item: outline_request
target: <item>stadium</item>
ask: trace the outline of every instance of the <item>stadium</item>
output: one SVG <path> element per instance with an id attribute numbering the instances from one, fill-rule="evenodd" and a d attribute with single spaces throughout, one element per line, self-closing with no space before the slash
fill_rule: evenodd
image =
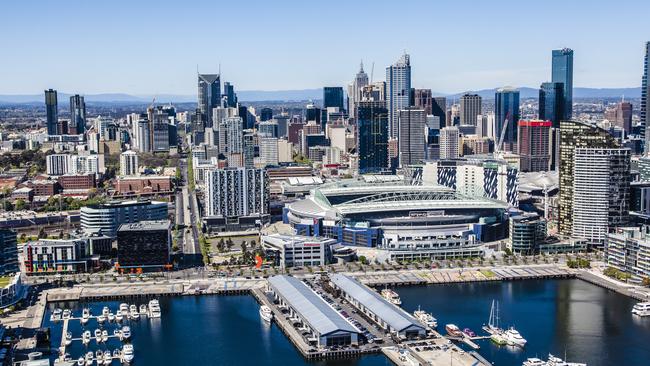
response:
<path id="1" fill-rule="evenodd" d="M 284 209 L 283 216 L 284 222 L 291 225 L 299 235 L 332 237 L 345 245 L 375 247 L 387 250 L 391 259 L 408 259 L 472 257 L 482 255 L 481 243 L 507 238 L 507 203 L 498 200 L 481 197 L 472 197 L 459 194 L 450 188 L 438 185 L 408 185 L 400 181 L 386 181 L 371 183 L 366 180 L 349 179 L 327 184 L 311 190 L 305 199 L 288 204 Z"/>

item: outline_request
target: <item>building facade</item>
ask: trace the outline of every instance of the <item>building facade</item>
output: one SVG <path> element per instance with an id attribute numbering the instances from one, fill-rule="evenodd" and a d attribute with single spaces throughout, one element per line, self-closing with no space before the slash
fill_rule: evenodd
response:
<path id="1" fill-rule="evenodd" d="M 495 136 L 498 144 L 504 128 L 506 129 L 503 141 L 503 146 L 499 147 L 502 151 L 507 151 L 512 152 L 516 151 L 517 135 L 517 123 L 520 118 L 520 91 L 511 87 L 505 87 L 497 90 L 495 96 L 495 121 L 496 127 Z"/>
<path id="2" fill-rule="evenodd" d="M 388 111 L 386 107 L 386 103 L 381 101 L 362 101 L 358 103 L 357 112 L 357 132 L 358 168 L 359 174 L 363 174 L 373 172 L 378 172 L 388 168 Z"/>
<path id="3" fill-rule="evenodd" d="M 58 107 L 57 90 L 50 89 L 45 91 L 46 120 L 47 134 L 50 135 L 58 135 Z"/>
<path id="4" fill-rule="evenodd" d="M 520 120 L 518 124 L 518 142 L 517 147 L 520 158 L 520 171 L 525 172 L 549 171 L 551 155 L 551 146 L 550 141 L 552 121 L 530 120 Z"/>
<path id="5" fill-rule="evenodd" d="M 86 129 L 86 107 L 84 97 L 79 95 L 74 95 L 70 97 L 70 112 L 71 118 L 70 125 L 74 127 L 76 134 L 84 134 Z"/>
<path id="6" fill-rule="evenodd" d="M 455 126 L 449 126 L 441 129 L 440 132 L 440 159 L 452 159 L 460 157 L 460 136 L 459 129 Z"/>
<path id="7" fill-rule="evenodd" d="M 540 120 L 548 120 L 552 122 L 552 128 L 560 128 L 560 120 L 563 119 L 564 113 L 564 84 L 557 82 L 546 82 L 541 84 L 539 92 L 538 105 L 538 116 Z"/>
<path id="8" fill-rule="evenodd" d="M 464 94 L 460 99 L 460 124 L 466 126 L 476 126 L 477 122 L 477 117 L 481 115 L 482 107 L 482 99 L 479 95 L 473 94 Z"/>
<path id="9" fill-rule="evenodd" d="M 552 83 L 562 83 L 563 87 L 563 96 L 564 104 L 562 120 L 567 120 L 572 118 L 573 96 L 573 50 L 566 48 L 558 50 L 552 50 Z"/>
<path id="10" fill-rule="evenodd" d="M 19 272 L 17 242 L 17 235 L 15 231 L 7 229 L 0 229 L 0 275 L 7 275 L 7 274 Z"/>
<path id="11" fill-rule="evenodd" d="M 198 115 L 199 123 L 204 127 L 211 127 L 217 124 L 213 124 L 213 120 L 212 113 L 213 109 L 221 105 L 221 93 L 220 74 L 198 74 Z"/>
<path id="12" fill-rule="evenodd" d="M 206 173 L 205 216 L 209 217 L 232 218 L 251 216 L 267 215 L 269 211 L 269 189 L 268 176 L 265 169 L 233 168 L 210 170 Z"/>
<path id="13" fill-rule="evenodd" d="M 413 107 L 408 107 L 398 112 L 399 124 L 399 137 L 398 141 L 399 147 L 399 164 L 401 168 L 409 165 L 420 163 L 425 160 L 426 152 L 426 139 L 424 133 L 426 125 L 426 115 L 424 110 Z"/>
<path id="14" fill-rule="evenodd" d="M 514 253 L 529 255 L 534 254 L 539 252 L 539 246 L 545 241 L 547 234 L 547 222 L 534 213 L 527 213 L 527 214 L 511 217 L 509 220 L 509 235 L 508 248 Z"/>
<path id="15" fill-rule="evenodd" d="M 129 223 L 120 225 L 117 234 L 117 261 L 116 268 L 119 270 L 127 270 L 132 268 L 151 269 L 164 269 L 170 265 L 171 243 L 171 225 L 169 220 L 160 220 L 158 221 L 141 221 L 137 223 Z"/>
<path id="16" fill-rule="evenodd" d="M 138 163 L 139 158 L 137 153 L 131 150 L 123 152 L 120 156 L 120 176 L 135 176 L 139 174 L 139 161 Z"/>
<path id="17" fill-rule="evenodd" d="M 405 53 L 397 62 L 386 69 L 386 103 L 388 111 L 389 138 L 398 138 L 399 133 L 398 122 L 399 118 L 398 111 L 411 105 L 410 101 L 411 91 L 411 75 L 410 56 Z"/>
<path id="18" fill-rule="evenodd" d="M 87 206 L 81 208 L 80 217 L 81 229 L 88 234 L 96 233 L 100 232 L 104 235 L 115 238 L 118 227 L 122 224 L 129 223 L 135 223 L 148 220 L 165 220 L 168 216 L 168 203 L 156 201 L 134 201 L 113 202 L 95 206 Z"/>
<path id="19" fill-rule="evenodd" d="M 634 283 L 640 283 L 645 279 L 650 279 L 650 231 L 648 227 L 644 225 L 643 227 L 621 227 L 612 232 L 607 234 L 607 238 L 605 248 L 605 257 L 607 265 L 615 268 L 631 275 L 630 281 Z"/>

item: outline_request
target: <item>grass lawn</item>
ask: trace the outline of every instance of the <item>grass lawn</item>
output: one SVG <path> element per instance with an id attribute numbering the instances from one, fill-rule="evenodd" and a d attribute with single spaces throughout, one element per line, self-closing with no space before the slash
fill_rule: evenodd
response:
<path id="1" fill-rule="evenodd" d="M 13 277 L 7 276 L 3 276 L 1 277 L 0 278 L 0 288 L 3 288 L 9 284 Z"/>
<path id="2" fill-rule="evenodd" d="M 495 277 L 495 273 L 490 270 L 482 270 L 480 271 L 487 279 Z"/>

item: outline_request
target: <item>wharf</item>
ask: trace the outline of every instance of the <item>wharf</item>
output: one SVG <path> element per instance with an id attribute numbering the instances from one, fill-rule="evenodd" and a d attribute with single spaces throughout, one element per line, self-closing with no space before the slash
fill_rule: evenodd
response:
<path id="1" fill-rule="evenodd" d="M 455 345 L 448 343 L 447 339 L 443 337 L 428 339 L 406 343 L 401 347 L 394 346 L 382 348 L 382 353 L 395 364 L 399 366 L 410 366 L 421 365 L 444 366 L 458 365 L 465 366 L 474 366 L 479 365 L 490 366 L 491 364 L 481 357 L 476 357 L 474 352 L 466 352 Z"/>
<path id="2" fill-rule="evenodd" d="M 639 301 L 650 301 L 650 292 L 646 292 L 638 291 L 638 287 L 615 281 L 593 273 L 587 270 L 582 270 L 577 273 L 576 277 L 582 280 L 603 288 L 620 293 L 621 294 L 635 299 Z"/>

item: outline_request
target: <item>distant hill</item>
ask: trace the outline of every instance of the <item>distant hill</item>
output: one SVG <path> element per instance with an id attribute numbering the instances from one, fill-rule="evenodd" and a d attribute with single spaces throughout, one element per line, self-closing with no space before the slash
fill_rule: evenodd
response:
<path id="1" fill-rule="evenodd" d="M 322 96 L 322 89 L 284 90 L 267 91 L 257 90 L 248 90 L 237 91 L 238 99 L 243 102 L 278 101 L 320 100 Z M 642 88 L 591 88 L 575 87 L 574 92 L 574 98 L 619 98 L 623 96 L 627 98 L 640 98 Z M 132 95 L 123 93 L 103 93 L 99 94 L 88 94 L 84 95 L 87 103 L 150 103 L 155 95 Z M 32 95 L 0 95 L 0 104 L 44 104 L 44 94 L 34 94 Z M 196 102 L 196 95 L 159 94 L 155 96 L 158 103 L 183 103 Z M 521 98 L 538 98 L 538 88 L 520 87 Z M 494 99 L 495 89 L 484 89 L 470 92 L 480 95 L 483 99 Z M 71 94 L 65 93 L 58 93 L 59 105 L 67 105 Z M 451 99 L 459 99 L 465 92 L 452 94 L 434 93 L 434 95 L 446 96 Z"/>

